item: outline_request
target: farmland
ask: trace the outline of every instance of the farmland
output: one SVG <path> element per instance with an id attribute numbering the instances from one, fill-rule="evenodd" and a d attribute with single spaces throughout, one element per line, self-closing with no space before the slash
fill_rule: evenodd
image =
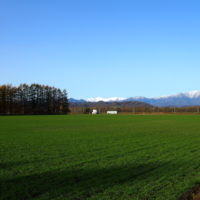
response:
<path id="1" fill-rule="evenodd" d="M 0 117 L 0 163 L 1 171 L 0 175 L 1 183 L 1 192 L 0 200 L 26 200 L 30 199 L 43 200 L 80 200 L 84 199 L 93 200 L 114 200 L 118 199 L 145 200 L 153 199 L 164 200 L 177 200 L 186 192 L 200 182 L 200 115 L 118 115 L 114 116 L 100 115 L 55 115 L 53 116 L 4 116 Z"/>

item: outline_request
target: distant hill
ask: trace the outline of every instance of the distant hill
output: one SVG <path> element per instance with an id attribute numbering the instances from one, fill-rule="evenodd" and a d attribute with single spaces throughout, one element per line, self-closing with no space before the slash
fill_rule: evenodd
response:
<path id="1" fill-rule="evenodd" d="M 197 90 L 188 92 L 184 93 L 180 93 L 175 95 L 156 97 L 152 98 L 140 97 L 120 98 L 122 97 L 104 98 L 99 97 L 95 98 L 90 98 L 86 100 L 81 99 L 81 100 L 72 99 L 74 100 L 69 102 L 78 103 L 84 103 L 88 102 L 93 103 L 101 102 L 112 103 L 116 104 L 118 102 L 122 103 L 123 102 L 127 102 L 124 104 L 128 105 L 127 101 L 128 102 L 141 102 L 155 106 L 164 107 L 177 107 L 196 106 L 200 106 L 200 91 Z"/>
<path id="2" fill-rule="evenodd" d="M 102 101 L 94 102 L 88 102 L 86 101 L 82 102 L 76 101 L 78 102 L 70 102 L 70 107 L 99 107 L 97 108 L 106 107 L 120 107 L 118 108 L 123 107 L 153 107 L 150 104 L 142 102 L 136 101 L 124 101 L 116 102 L 118 101 L 106 102 Z"/>

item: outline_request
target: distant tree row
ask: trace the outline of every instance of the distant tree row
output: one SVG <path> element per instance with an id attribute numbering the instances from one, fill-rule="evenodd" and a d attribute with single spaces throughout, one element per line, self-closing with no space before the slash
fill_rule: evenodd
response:
<path id="1" fill-rule="evenodd" d="M 61 91 L 61 90 L 57 88 L 44 85 L 36 84 L 26 85 L 28 84 L 22 84 L 17 87 L 13 87 L 12 85 L 0 85 L 0 114 L 65 114 L 69 112 L 67 93 L 66 90 Z"/>
<path id="2" fill-rule="evenodd" d="M 144 107 L 140 106 L 140 107 L 135 106 L 129 107 L 131 106 L 123 107 L 84 107 L 70 106 L 71 113 L 80 113 L 87 114 L 91 113 L 93 109 L 97 109 L 100 113 L 105 113 L 109 110 L 115 110 L 119 112 L 117 113 L 137 114 L 146 113 L 170 113 L 168 114 L 172 113 L 176 114 L 181 113 L 185 114 L 189 113 L 193 113 L 200 114 L 200 106 L 184 107 Z"/>

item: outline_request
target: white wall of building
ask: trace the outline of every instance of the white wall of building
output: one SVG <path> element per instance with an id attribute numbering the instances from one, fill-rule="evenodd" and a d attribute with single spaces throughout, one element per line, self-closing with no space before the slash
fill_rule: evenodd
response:
<path id="1" fill-rule="evenodd" d="M 92 112 L 92 114 L 97 114 L 99 112 L 95 109 L 93 109 Z"/>
<path id="2" fill-rule="evenodd" d="M 107 111 L 107 114 L 117 114 L 119 112 L 115 111 Z"/>

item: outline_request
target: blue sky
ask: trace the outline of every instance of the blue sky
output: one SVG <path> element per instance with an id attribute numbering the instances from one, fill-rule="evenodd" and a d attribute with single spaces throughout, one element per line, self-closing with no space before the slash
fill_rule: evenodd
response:
<path id="1" fill-rule="evenodd" d="M 134 0 L 69 0 L 12 0 L 0 0 L 0 69 L 1 75 L 0 84 L 10 83 L 16 85 L 23 83 L 39 83 L 67 89 L 70 97 L 79 98 L 98 97 L 111 97 L 116 96 L 120 97 L 141 96 L 153 97 L 200 89 L 200 11 L 200 2 L 192 0 Z"/>

